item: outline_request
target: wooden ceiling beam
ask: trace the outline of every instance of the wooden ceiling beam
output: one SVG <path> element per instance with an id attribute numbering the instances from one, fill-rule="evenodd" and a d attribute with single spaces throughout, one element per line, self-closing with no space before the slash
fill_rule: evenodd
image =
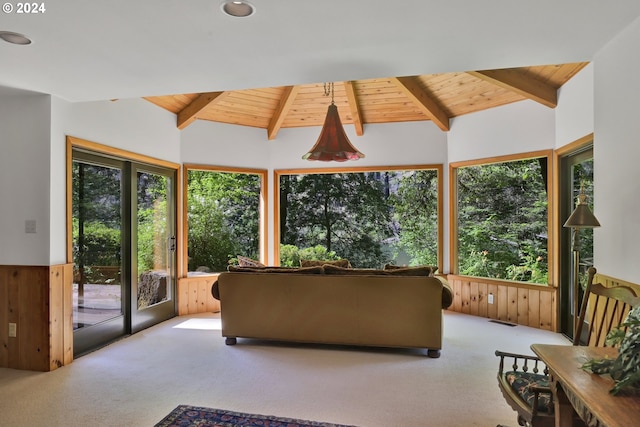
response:
<path id="1" fill-rule="evenodd" d="M 185 128 L 198 118 L 198 114 L 211 105 L 219 102 L 230 94 L 232 92 L 210 92 L 206 93 L 202 93 L 189 104 L 177 113 L 177 127 L 181 130 Z"/>
<path id="2" fill-rule="evenodd" d="M 300 86 L 286 86 L 283 94 L 280 99 L 278 107 L 271 119 L 267 128 L 268 140 L 273 140 L 279 131 L 300 89 Z"/>
<path id="3" fill-rule="evenodd" d="M 557 105 L 557 89 L 539 80 L 512 69 L 504 69 L 500 70 L 495 70 L 473 71 L 467 73 L 485 81 L 490 82 L 505 89 L 515 92 L 526 98 L 542 104 L 550 108 L 555 108 Z"/>
<path id="4" fill-rule="evenodd" d="M 450 122 L 449 117 L 439 104 L 428 94 L 426 90 L 421 87 L 418 80 L 414 77 L 397 77 L 391 79 L 403 92 L 407 96 L 418 106 L 420 110 L 432 120 L 442 131 L 450 131 Z"/>
<path id="5" fill-rule="evenodd" d="M 355 92 L 354 83 L 353 81 L 346 81 L 344 83 L 347 99 L 350 109 L 356 133 L 359 137 L 363 135 L 363 123 L 357 97 Z"/>

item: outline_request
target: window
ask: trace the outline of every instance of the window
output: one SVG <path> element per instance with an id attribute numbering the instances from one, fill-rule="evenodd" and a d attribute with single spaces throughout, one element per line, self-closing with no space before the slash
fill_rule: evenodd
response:
<path id="1" fill-rule="evenodd" d="M 408 167 L 295 170 L 283 170 L 275 172 L 278 223 L 276 257 L 282 265 L 297 266 L 301 258 L 314 259 L 347 258 L 355 268 L 378 268 L 387 263 L 399 265 L 417 265 L 422 264 L 437 265 L 441 255 L 440 250 L 441 222 L 439 218 L 441 194 L 441 166 L 413 166 Z"/>
<path id="2" fill-rule="evenodd" d="M 266 179 L 266 171 L 198 166 L 186 166 L 186 176 L 187 200 L 186 215 L 188 227 L 187 238 L 188 255 L 187 260 L 187 271 L 204 273 L 226 271 L 228 265 L 239 255 L 260 260 L 264 255 L 262 244 L 266 239 L 262 236 Z"/>
<path id="3" fill-rule="evenodd" d="M 458 237 L 452 248 L 452 265 L 457 266 L 457 274 L 548 284 L 548 229 L 549 225 L 548 160 L 551 152 L 539 152 L 517 156 L 494 158 L 489 161 L 478 161 L 452 164 L 452 179 L 458 197 L 451 197 L 457 221 L 456 228 L 452 234 Z"/>

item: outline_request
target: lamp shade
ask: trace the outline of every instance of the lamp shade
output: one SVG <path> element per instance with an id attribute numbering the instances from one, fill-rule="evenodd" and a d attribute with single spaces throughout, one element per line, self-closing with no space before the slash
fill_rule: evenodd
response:
<path id="1" fill-rule="evenodd" d="M 345 132 L 340 119 L 336 105 L 332 103 L 328 108 L 328 112 L 320 135 L 316 143 L 310 151 L 301 157 L 304 159 L 314 161 L 336 161 L 340 162 L 348 160 L 357 160 L 366 156 L 352 146 Z"/>
<path id="2" fill-rule="evenodd" d="M 573 212 L 567 220 L 563 227 L 584 228 L 590 228 L 601 227 L 599 222 L 586 204 L 578 204 Z"/>
<path id="3" fill-rule="evenodd" d="M 601 227 L 599 222 L 591 211 L 588 206 L 587 199 L 583 186 L 581 185 L 580 191 L 577 198 L 577 206 L 564 224 L 564 227 L 581 228 L 590 228 Z"/>

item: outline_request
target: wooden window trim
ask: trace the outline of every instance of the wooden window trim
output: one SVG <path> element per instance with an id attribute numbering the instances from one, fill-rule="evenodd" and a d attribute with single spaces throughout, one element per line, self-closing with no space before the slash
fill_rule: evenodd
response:
<path id="1" fill-rule="evenodd" d="M 267 264 L 268 242 L 267 234 L 268 194 L 268 171 L 264 169 L 234 167 L 183 163 L 182 184 L 183 191 L 182 196 L 182 227 L 183 232 L 181 237 L 182 245 L 182 269 L 186 278 L 188 271 L 188 217 L 187 213 L 188 205 L 188 172 L 192 170 L 227 173 L 237 173 L 254 175 L 258 175 L 260 180 L 259 231 L 260 245 L 259 243 L 260 262 Z"/>
<path id="2" fill-rule="evenodd" d="M 547 286 L 551 286 L 551 281 L 554 276 L 555 272 L 554 264 L 556 259 L 555 247 L 554 242 L 556 237 L 553 235 L 554 225 L 553 220 L 556 209 L 555 207 L 556 199 L 555 195 L 556 189 L 554 184 L 555 160 L 552 149 L 548 149 L 501 156 L 495 156 L 479 159 L 449 163 L 449 189 L 450 193 L 449 198 L 450 207 L 449 211 L 450 237 L 450 268 L 452 274 L 459 275 L 458 238 L 458 205 L 457 170 L 463 167 L 485 165 L 515 161 L 527 160 L 544 157 L 547 157 L 547 180 L 548 184 L 547 197 L 548 208 L 547 221 L 547 228 L 549 232 L 547 248 L 548 270 L 548 281 Z M 545 286 L 539 284 L 536 286 Z"/>

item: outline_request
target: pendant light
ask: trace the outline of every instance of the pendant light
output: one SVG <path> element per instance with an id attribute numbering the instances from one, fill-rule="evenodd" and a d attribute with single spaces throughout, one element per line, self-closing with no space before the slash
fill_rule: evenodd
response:
<path id="1" fill-rule="evenodd" d="M 357 160 L 366 156 L 357 150 L 350 142 L 345 132 L 340 119 L 337 108 L 334 102 L 334 83 L 325 83 L 324 88 L 324 95 L 327 96 L 331 95 L 331 100 L 322 130 L 316 143 L 311 150 L 301 158 L 312 161 L 335 161 L 342 162 L 348 160 Z"/>

